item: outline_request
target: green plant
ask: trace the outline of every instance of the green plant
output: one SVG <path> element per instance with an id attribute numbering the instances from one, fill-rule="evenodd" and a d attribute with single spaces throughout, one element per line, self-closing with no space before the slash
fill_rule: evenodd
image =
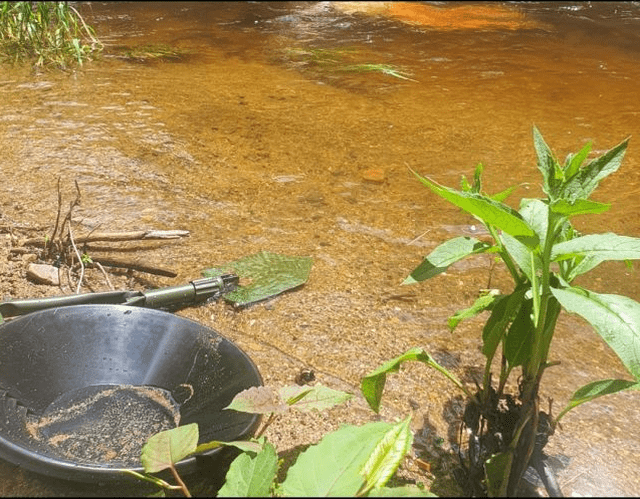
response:
<path id="1" fill-rule="evenodd" d="M 198 446 L 199 430 L 197 423 L 187 425 L 160 432 L 150 437 L 143 447 L 141 453 L 141 461 L 146 474 L 141 474 L 133 470 L 127 469 L 120 470 L 141 480 L 156 484 L 160 489 L 173 490 L 180 490 L 186 497 L 191 497 L 190 492 L 175 468 L 175 464 L 190 455 L 225 446 L 235 447 L 245 451 L 258 452 L 261 448 L 255 442 L 241 441 L 228 442 L 212 441 Z M 169 469 L 178 485 L 172 485 L 164 480 L 151 474 Z"/>
<path id="2" fill-rule="evenodd" d="M 344 66 L 337 69 L 338 71 L 362 73 L 373 72 L 377 72 L 398 78 L 414 82 L 418 81 L 407 77 L 412 74 L 397 66 L 389 64 L 374 64 L 366 63 L 364 64 L 356 64 Z"/>
<path id="3" fill-rule="evenodd" d="M 403 68 L 392 64 L 374 63 L 353 63 L 349 64 L 357 53 L 357 49 L 346 47 L 348 48 L 320 49 L 322 48 L 288 48 L 284 50 L 285 57 L 296 65 L 311 68 L 325 72 L 360 73 L 380 73 L 400 79 L 416 82 L 417 81 L 408 77 L 412 74 Z"/>
<path id="4" fill-rule="evenodd" d="M 143 475 L 131 470 L 122 471 L 167 489 L 181 490 L 187 497 L 191 495 L 174 468 L 174 464 L 189 455 L 224 445 L 236 446 L 243 451 L 231 464 L 224 484 L 217 494 L 221 497 L 228 496 L 238 497 L 275 495 L 280 496 L 433 496 L 418 486 L 386 487 L 386 483 L 393 475 L 411 447 L 413 436 L 409 427 L 411 416 L 397 423 L 376 422 L 357 427 L 348 425 L 328 434 L 319 443 L 309 447 L 297 457 L 296 462 L 288 469 L 286 478 L 281 482 L 277 481 L 278 470 L 281 465 L 275 449 L 262 435 L 278 415 L 292 408 L 302 411 L 326 410 L 349 399 L 352 395 L 319 385 L 312 386 L 286 386 L 277 391 L 269 387 L 254 387 L 239 393 L 227 408 L 237 411 L 269 415 L 267 420 L 250 442 L 211 442 L 198 446 L 198 427 L 194 424 L 158 433 L 151 438 L 142 449 L 141 461 L 147 474 Z M 148 474 L 170 469 L 178 485 L 173 485 Z"/>
<path id="5" fill-rule="evenodd" d="M 131 61 L 144 62 L 152 60 L 180 60 L 190 53 L 188 50 L 174 47 L 166 44 L 146 44 L 138 46 L 120 48 L 118 57 Z"/>
<path id="6" fill-rule="evenodd" d="M 329 49 L 315 48 L 311 47 L 305 48 L 290 47 L 283 50 L 287 58 L 297 63 L 304 64 L 314 64 L 322 66 L 328 65 L 331 66 L 342 63 L 344 59 L 352 56 L 357 53 L 357 49 L 350 47 L 346 47 Z"/>
<path id="7" fill-rule="evenodd" d="M 10 62 L 33 61 L 36 67 L 54 65 L 64 69 L 74 62 L 80 65 L 94 53 L 101 50 L 102 46 L 91 27 L 87 26 L 80 14 L 69 2 L 0 2 L 0 56 Z"/>
<path id="8" fill-rule="evenodd" d="M 469 213 L 485 225 L 494 242 L 490 243 L 470 237 L 456 237 L 437 246 L 402 284 L 411 284 L 436 276 L 461 259 L 478 253 L 492 253 L 504 262 L 515 283 L 511 294 L 483 293 L 470 308 L 456 312 L 447 323 L 453 332 L 459 322 L 485 311 L 491 312 L 482 332 L 482 351 L 486 358 L 483 379 L 473 393 L 421 348 L 414 348 L 387 363 L 363 378 L 362 391 L 374 410 L 378 410 L 387 374 L 398 370 L 403 361 L 419 361 L 438 369 L 469 397 L 463 421 L 470 431 L 468 446 L 468 486 L 474 494 L 513 495 L 517 492 L 522 475 L 530 464 L 539 469 L 543 448 L 561 418 L 570 410 L 587 401 L 623 390 L 640 389 L 640 304 L 628 297 L 597 293 L 572 284 L 575 278 L 608 260 L 631 260 L 640 258 L 640 239 L 612 234 L 581 235 L 571 224 L 572 217 L 583 214 L 601 214 L 610 206 L 589 199 L 601 180 L 619 169 L 629 139 L 584 165 L 592 144 L 587 144 L 576 154 L 569 154 L 563 166 L 559 163 L 535 126 L 533 134 L 539 169 L 543 178 L 544 199 L 522 199 L 518 212 L 502 202 L 517 188 L 513 187 L 492 196 L 483 193 L 481 179 L 482 165 L 477 165 L 472 184 L 462 177 L 461 190 L 451 189 L 413 172 L 419 180 L 436 194 Z M 539 389 L 542 376 L 547 368 L 558 363 L 547 360 L 559 313 L 563 307 L 587 320 L 618 356 L 634 379 L 609 379 L 594 381 L 578 389 L 555 419 L 539 408 Z M 506 393 L 507 382 L 514 369 L 519 367 L 521 371 L 516 394 Z M 493 359 L 498 353 L 502 356 L 497 378 L 492 371 Z M 540 476 L 550 491 L 557 492 L 552 476 Z"/>

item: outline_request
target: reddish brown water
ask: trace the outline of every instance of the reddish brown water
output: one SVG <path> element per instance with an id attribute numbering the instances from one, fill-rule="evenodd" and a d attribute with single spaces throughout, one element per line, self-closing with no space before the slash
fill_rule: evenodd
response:
<path id="1" fill-rule="evenodd" d="M 65 197 L 74 195 L 74 178 L 82 189 L 83 204 L 74 212 L 78 230 L 188 229 L 191 238 L 144 254 L 146 262 L 176 270 L 179 278 L 154 280 L 155 285 L 174 285 L 198 277 L 202 269 L 263 250 L 314 257 L 312 277 L 304 288 L 270 303 L 234 313 L 221 305 L 185 311 L 185 315 L 213 326 L 243 347 L 258 364 L 267 383 L 290 384 L 301 367 L 312 366 L 320 382 L 356 393 L 360 378 L 383 361 L 418 345 L 440 356 L 461 376 L 482 364 L 478 341 L 481 320 L 471 321 L 451 336 L 446 327 L 446 317 L 470 304 L 489 279 L 489 260 L 472 258 L 434 280 L 411 287 L 398 285 L 430 249 L 455 233 L 473 233 L 474 219 L 431 195 L 410 173 L 407 166 L 453 187 L 481 161 L 485 166 L 485 189 L 492 193 L 523 182 L 513 199 L 541 194 L 530 132 L 535 123 L 561 159 L 591 139 L 600 152 L 633 135 L 622 169 L 604 182 L 595 198 L 613 203 L 606 217 L 577 218 L 575 225 L 584 232 L 612 231 L 640 237 L 640 155 L 635 134 L 640 124 L 638 101 L 640 74 L 640 10 L 633 4 L 552 4 L 496 5 L 473 11 L 442 12 L 450 6 L 337 8 L 330 3 L 222 3 L 115 3 L 83 5 L 83 12 L 107 46 L 105 57 L 71 74 L 43 73 L 0 67 L 1 214 L 11 221 L 53 223 L 57 204 L 56 180 L 61 177 Z M 634 495 L 640 489 L 635 472 L 640 465 L 640 396 L 630 393 L 608 397 L 569 414 L 547 450 L 573 458 L 559 480 L 567 494 Z M 553 397 L 557 411 L 579 385 L 599 378 L 628 377 L 615 357 L 582 321 L 564 315 L 551 356 L 563 363 L 545 374 L 544 395 Z M 416 364 L 390 380 L 382 417 L 400 417 L 409 410 L 409 397 L 418 403 L 441 434 L 448 430 L 442 407 L 456 392 L 434 373 Z M 328 418 L 303 415 L 274 427 L 270 437 L 281 449 L 313 440 L 339 422 L 363 422 L 372 417 L 362 400 Z M 640 301 L 639 276 L 622 265 L 601 265 L 580 283 L 597 291 L 624 294 Z M 163 43 L 188 53 L 178 61 L 137 62 L 117 57 L 118 48 Z M 69 493 L 64 487 L 52 488 L 28 473 L 12 483 L 13 468 L 4 464 L 0 494 Z M 395 65 L 404 79 L 380 72 L 347 70 L 362 63 Z M 509 289 L 506 273 L 496 270 L 491 286 Z"/>

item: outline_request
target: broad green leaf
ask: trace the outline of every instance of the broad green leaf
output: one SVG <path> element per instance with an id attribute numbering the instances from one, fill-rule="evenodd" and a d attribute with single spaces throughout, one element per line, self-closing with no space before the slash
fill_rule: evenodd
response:
<path id="1" fill-rule="evenodd" d="M 454 330 L 461 321 L 475 316 L 491 307 L 496 300 L 497 296 L 493 294 L 485 294 L 476 299 L 476 301 L 469 308 L 457 311 L 454 315 L 449 318 L 447 323 L 452 333 Z"/>
<path id="2" fill-rule="evenodd" d="M 596 202 L 584 199 L 578 199 L 571 203 L 563 199 L 559 199 L 551 204 L 551 208 L 554 213 L 568 217 L 583 214 L 599 214 L 605 212 L 610 208 L 610 204 Z"/>
<path id="3" fill-rule="evenodd" d="M 583 236 L 555 245 L 552 252 L 552 259 L 559 261 L 576 257 L 576 263 L 566 277 L 568 281 L 572 281 L 576 277 L 589 271 L 604 261 L 615 260 L 622 260 L 626 262 L 640 258 L 640 239 L 625 236 L 621 236 L 611 233 Z"/>
<path id="4" fill-rule="evenodd" d="M 565 168 L 565 178 L 570 179 L 578 172 L 581 165 L 586 159 L 588 155 L 591 150 L 592 144 L 591 142 L 587 142 L 579 152 L 575 155 L 569 154 L 566 160 L 564 170 Z"/>
<path id="5" fill-rule="evenodd" d="M 313 262 L 310 257 L 304 257 L 290 256 L 263 251 L 259 253 L 247 256 L 235 261 L 227 263 L 217 268 L 203 269 L 202 274 L 206 277 L 215 277 L 233 270 L 239 277 L 249 280 L 249 284 L 239 286 L 235 291 L 227 293 L 222 297 L 237 306 L 245 306 L 274 296 L 302 285 L 308 280 Z"/>
<path id="6" fill-rule="evenodd" d="M 519 241 L 508 234 L 502 233 L 500 236 L 501 241 L 511 257 L 529 280 L 532 281 L 533 272 L 537 269 L 542 269 L 542 263 L 539 254 L 534 252 L 528 247 L 523 244 Z M 532 262 L 536 266 L 532 269 Z"/>
<path id="7" fill-rule="evenodd" d="M 618 170 L 624 156 L 628 143 L 629 139 L 625 139 L 624 141 L 591 162 L 581 169 L 570 179 L 562 187 L 561 197 L 571 203 L 575 202 L 578 199 L 587 199 L 596 188 L 601 180 L 612 173 Z"/>
<path id="8" fill-rule="evenodd" d="M 279 391 L 281 398 L 288 403 L 291 407 L 304 412 L 315 410 L 321 411 L 326 410 L 343 403 L 352 398 L 352 394 L 332 389 L 319 384 L 312 387 L 295 385 L 283 387 Z M 301 393 L 302 397 L 298 398 Z"/>
<path id="9" fill-rule="evenodd" d="M 231 447 L 235 447 L 239 449 L 244 452 L 251 452 L 256 453 L 262 451 L 262 445 L 256 442 L 252 441 L 233 441 L 229 442 L 217 441 L 214 440 L 209 442 L 198 445 L 194 451 L 194 453 L 201 453 L 213 449 L 224 446 Z"/>
<path id="10" fill-rule="evenodd" d="M 567 405 L 557 416 L 556 421 L 558 421 L 570 410 L 584 403 L 606 395 L 629 389 L 640 389 L 640 382 L 636 381 L 631 381 L 619 379 L 608 379 L 592 382 L 578 389 L 572 396 Z"/>
<path id="11" fill-rule="evenodd" d="M 286 478 L 282 484 L 281 491 L 285 496 L 305 497 L 353 496 L 360 490 L 364 483 L 364 479 L 359 472 L 379 443 L 394 425 L 384 422 L 376 422 L 358 426 L 345 425 L 338 430 L 325 435 L 319 443 L 310 447 L 298 456 L 296 463 L 288 470 Z"/>
<path id="12" fill-rule="evenodd" d="M 523 365 L 527 360 L 531 358 L 533 342 L 534 327 L 531 318 L 532 304 L 532 300 L 524 300 L 505 337 L 504 344 L 504 353 L 508 363 L 511 368 Z"/>
<path id="13" fill-rule="evenodd" d="M 484 169 L 482 163 L 478 163 L 474 171 L 474 182 L 472 188 L 472 192 L 478 194 L 482 194 L 482 181 L 481 177 Z"/>
<path id="14" fill-rule="evenodd" d="M 563 242 L 553 245 L 551 256 L 552 261 L 558 261 L 575 257 L 576 256 L 583 256 L 593 258 L 597 258 L 601 261 L 612 260 L 629 260 L 640 259 L 640 238 L 622 236 L 612 233 L 605 233 L 582 236 Z"/>
<path id="15" fill-rule="evenodd" d="M 505 204 L 497 202 L 487 197 L 474 193 L 457 191 L 440 185 L 426 177 L 422 177 L 418 173 L 413 172 L 420 181 L 426 185 L 435 193 L 462 209 L 482 220 L 485 224 L 493 226 L 521 240 L 525 244 L 534 248 L 538 243 L 538 239 L 534 231 L 522 218 L 517 212 Z"/>
<path id="16" fill-rule="evenodd" d="M 543 191 L 553 200 L 557 199 L 562 181 L 562 172 L 556 159 L 551 150 L 544 140 L 536 125 L 533 129 L 534 146 L 538 160 L 537 166 L 543 177 Z"/>
<path id="17" fill-rule="evenodd" d="M 497 202 L 502 202 L 506 199 L 517 189 L 524 184 L 517 184 L 491 196 L 490 195 L 491 199 Z"/>
<path id="18" fill-rule="evenodd" d="M 230 409 L 241 412 L 260 414 L 281 413 L 285 412 L 288 408 L 287 404 L 282 401 L 279 395 L 273 388 L 266 386 L 260 386 L 258 387 L 251 387 L 242 391 L 237 394 L 229 405 L 223 409 Z"/>
<path id="19" fill-rule="evenodd" d="M 585 256 L 582 260 L 578 259 L 578 263 L 573 267 L 567 277 L 570 283 L 576 277 L 589 271 L 604 261 L 598 254 L 593 256 Z M 629 271 L 633 271 L 633 265 L 632 260 L 624 259 L 625 266 Z"/>
<path id="20" fill-rule="evenodd" d="M 411 448 L 413 440 L 413 434 L 410 429 L 411 415 L 410 415 L 402 421 L 394 425 L 384 436 L 376 446 L 360 471 L 365 480 L 364 488 L 359 492 L 364 495 L 372 489 L 383 487 L 393 475 Z"/>
<path id="21" fill-rule="evenodd" d="M 386 380 L 386 375 L 390 373 L 398 372 L 402 363 L 406 361 L 417 361 L 423 350 L 418 347 L 414 347 L 403 354 L 387 361 L 379 367 L 361 379 L 361 392 L 371 408 L 377 413 L 379 410 L 380 403 Z"/>
<path id="22" fill-rule="evenodd" d="M 422 362 L 434 368 L 443 374 L 461 389 L 466 392 L 461 382 L 451 373 L 441 366 L 424 350 L 418 347 L 414 347 L 403 354 L 386 362 L 381 366 L 362 378 L 361 383 L 361 392 L 371 408 L 377 413 L 379 410 L 380 403 L 386 380 L 386 374 L 398 371 L 402 363 L 406 361 L 417 361 Z"/>
<path id="23" fill-rule="evenodd" d="M 267 441 L 262 450 L 253 456 L 247 453 L 240 454 L 231 464 L 227 473 L 225 482 L 218 492 L 217 497 L 269 497 L 271 486 L 275 479 L 278 467 L 278 456 L 273 446 Z"/>
<path id="24" fill-rule="evenodd" d="M 482 353 L 489 359 L 493 357 L 505 333 L 507 327 L 519 311 L 525 296 L 528 286 L 520 286 L 513 291 L 510 295 L 498 297 L 493 307 L 491 315 L 485 324 L 482 335 L 483 341 Z"/>
<path id="25" fill-rule="evenodd" d="M 573 281 L 576 277 L 585 273 L 591 270 L 604 261 L 597 255 L 592 256 L 587 256 L 583 258 L 577 258 L 575 266 L 572 268 L 570 270 L 566 276 L 566 280 L 569 282 Z"/>
<path id="26" fill-rule="evenodd" d="M 365 497 L 437 497 L 437 495 L 429 491 L 414 485 L 403 485 L 405 486 L 393 487 L 383 487 L 371 490 Z"/>
<path id="27" fill-rule="evenodd" d="M 493 455 L 486 461 L 485 468 L 487 484 L 488 497 L 506 497 L 506 494 L 513 461 L 513 454 L 509 449 L 508 451 Z"/>
<path id="28" fill-rule="evenodd" d="M 451 239 L 441 244 L 432 251 L 423 261 L 403 282 L 404 285 L 411 284 L 431 278 L 447 270 L 450 265 L 470 255 L 484 252 L 492 246 L 483 242 L 471 237 L 462 236 Z"/>
<path id="29" fill-rule="evenodd" d="M 195 423 L 160 432 L 150 437 L 143 447 L 141 453 L 141 461 L 146 473 L 155 473 L 167 469 L 195 451 L 198 441 L 199 436 L 198 425 Z"/>
<path id="30" fill-rule="evenodd" d="M 536 233 L 540 241 L 545 241 L 548 223 L 548 214 L 549 210 L 548 205 L 538 199 L 522 198 L 520 205 L 520 213 L 523 218 Z"/>
<path id="31" fill-rule="evenodd" d="M 610 294 L 600 294 L 575 287 L 571 287 L 563 289 L 550 288 L 552 292 L 559 302 L 568 312 L 578 314 L 588 321 L 622 361 L 625 366 L 636 379 L 640 380 L 640 303 L 627 297 Z"/>

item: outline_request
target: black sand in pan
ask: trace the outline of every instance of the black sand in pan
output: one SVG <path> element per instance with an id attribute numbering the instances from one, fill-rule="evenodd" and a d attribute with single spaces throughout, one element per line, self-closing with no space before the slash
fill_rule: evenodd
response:
<path id="1" fill-rule="evenodd" d="M 169 392 L 159 388 L 144 386 L 114 386 L 109 385 L 83 388 L 66 393 L 58 398 L 48 407 L 40 418 L 27 416 L 27 429 L 34 438 L 51 449 L 52 454 L 80 463 L 97 464 L 108 463 L 124 467 L 139 466 L 142 446 L 147 439 L 158 432 L 176 427 L 180 419 L 179 407 Z"/>
<path id="2" fill-rule="evenodd" d="M 117 305 L 77 305 L 34 312 L 0 325 L 0 458 L 41 474 L 74 481 L 116 483 L 135 481 L 117 469 L 126 467 L 143 472 L 139 459 L 141 447 L 150 436 L 162 430 L 198 422 L 201 443 L 216 440 L 228 441 L 251 437 L 259 423 L 259 416 L 224 409 L 238 392 L 263 382 L 253 362 L 235 345 L 212 329 L 172 314 L 150 309 Z M 198 471 L 204 460 L 191 456 L 177 463 L 176 467 L 182 475 Z M 225 454 L 225 448 L 205 452 L 208 467 Z"/>

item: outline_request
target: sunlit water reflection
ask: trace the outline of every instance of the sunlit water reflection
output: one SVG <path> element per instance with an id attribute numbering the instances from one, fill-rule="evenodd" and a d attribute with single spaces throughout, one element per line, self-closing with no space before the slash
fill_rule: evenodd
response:
<path id="1" fill-rule="evenodd" d="M 82 229 L 189 229 L 193 235 L 185 244 L 148 254 L 150 262 L 173 267 L 182 281 L 195 278 L 203 268 L 262 250 L 314 256 L 312 281 L 300 292 L 280 298 L 275 312 L 259 306 L 235 316 L 191 312 L 196 320 L 209 321 L 247 349 L 270 379 L 286 382 L 301 361 L 356 388 L 361 375 L 413 345 L 444 352 L 462 352 L 457 369 L 478 365 L 479 320 L 452 336 L 446 331 L 446 316 L 472 302 L 477 288 L 487 286 L 489 261 L 476 258 L 429 283 L 405 289 L 398 285 L 430 248 L 454 234 L 475 234 L 475 220 L 429 195 L 408 171 L 407 166 L 452 187 L 480 161 L 485 165 L 485 188 L 492 193 L 522 182 L 515 198 L 541 194 L 530 132 L 535 123 L 561 158 L 590 140 L 600 152 L 635 134 L 640 122 L 637 98 L 640 75 L 640 7 L 635 3 L 532 3 L 477 6 L 472 24 L 437 12 L 454 6 L 413 4 L 409 11 L 390 10 L 382 4 L 337 7 L 331 3 L 92 3 L 81 7 L 107 46 L 105 57 L 72 74 L 36 74 L 0 67 L 0 138 L 3 217 L 48 224 L 55 218 L 58 177 L 66 198 L 73 196 L 76 179 L 84 200 L 74 213 Z M 560 483 L 568 494 L 637 494 L 640 401 L 635 394 L 621 394 L 581 408 L 566 417 L 566 430 L 553 437 L 549 449 L 573 458 Z M 627 375 L 586 326 L 573 317 L 562 318 L 554 355 L 566 361 L 546 375 L 546 389 L 559 407 L 578 386 L 594 379 Z M 605 220 L 586 216 L 575 223 L 584 232 L 612 231 L 640 237 L 640 173 L 635 135 L 620 172 L 604 183 L 596 198 L 614 203 Z M 452 394 L 450 388 L 429 371 L 412 369 L 388 388 L 391 416 L 407 412 L 407 393 L 422 400 L 437 425 L 442 403 Z M 638 277 L 620 265 L 601 265 L 583 283 L 597 291 L 625 294 L 640 300 Z M 187 53 L 180 61 L 133 62 L 123 59 L 117 47 L 167 43 Z M 345 71 L 360 64 L 391 65 L 411 80 L 378 71 Z M 274 370 L 274 348 L 287 353 L 286 368 Z M 497 273 L 493 285 L 508 287 L 504 274 Z M 382 181 L 371 181 L 371 168 L 381 171 Z"/>

